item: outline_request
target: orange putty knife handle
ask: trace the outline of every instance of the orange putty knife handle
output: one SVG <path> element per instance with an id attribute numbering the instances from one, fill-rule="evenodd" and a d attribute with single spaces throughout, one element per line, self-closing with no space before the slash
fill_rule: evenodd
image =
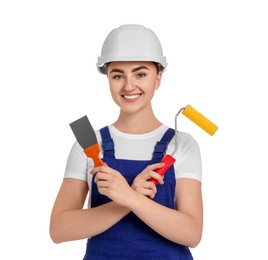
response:
<path id="1" fill-rule="evenodd" d="M 101 166 L 106 164 L 100 159 L 99 154 L 101 149 L 100 148 L 99 144 L 97 143 L 93 145 L 88 147 L 89 148 L 84 149 L 85 154 L 89 157 L 93 159 L 94 163 L 95 168 L 96 167 Z"/>

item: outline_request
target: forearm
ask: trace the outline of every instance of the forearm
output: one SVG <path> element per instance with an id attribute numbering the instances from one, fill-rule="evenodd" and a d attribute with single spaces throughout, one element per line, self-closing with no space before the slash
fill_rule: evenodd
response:
<path id="1" fill-rule="evenodd" d="M 131 211 L 130 210 L 119 205 L 114 202 L 110 202 L 105 204 L 98 207 L 87 209 L 68 210 L 61 213 L 56 216 L 58 217 L 52 217 L 50 228 L 50 232 L 52 240 L 56 243 L 66 242 L 66 241 L 82 239 L 94 236 L 99 234 L 105 231 L 115 224 Z"/>
<path id="2" fill-rule="evenodd" d="M 202 223 L 195 219 L 191 216 L 185 213 L 172 209 L 166 207 L 155 202 L 140 194 L 136 193 L 133 197 L 130 208 L 140 219 L 158 233 L 164 237 L 176 243 L 181 244 L 186 246 L 195 247 L 199 242 L 201 238 L 202 230 Z"/>

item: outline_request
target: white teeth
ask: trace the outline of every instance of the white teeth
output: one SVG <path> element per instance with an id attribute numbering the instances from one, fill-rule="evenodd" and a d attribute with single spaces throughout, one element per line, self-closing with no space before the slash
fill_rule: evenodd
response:
<path id="1" fill-rule="evenodd" d="M 124 98 L 129 99 L 134 99 L 139 97 L 141 95 L 138 94 L 136 95 L 124 95 Z"/>

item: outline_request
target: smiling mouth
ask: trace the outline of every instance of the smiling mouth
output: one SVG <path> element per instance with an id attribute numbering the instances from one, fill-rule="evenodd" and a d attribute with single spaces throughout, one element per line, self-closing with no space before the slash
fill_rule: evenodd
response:
<path id="1" fill-rule="evenodd" d="M 133 94 L 131 95 L 122 95 L 123 98 L 129 100 L 134 100 L 140 97 L 142 94 Z"/>

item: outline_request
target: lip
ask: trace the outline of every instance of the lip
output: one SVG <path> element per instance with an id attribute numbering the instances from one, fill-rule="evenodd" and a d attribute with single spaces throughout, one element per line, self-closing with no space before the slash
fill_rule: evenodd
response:
<path id="1" fill-rule="evenodd" d="M 125 101 L 130 102 L 134 102 L 139 99 L 142 94 L 141 93 L 137 93 L 135 94 L 123 94 L 122 96 Z"/>

